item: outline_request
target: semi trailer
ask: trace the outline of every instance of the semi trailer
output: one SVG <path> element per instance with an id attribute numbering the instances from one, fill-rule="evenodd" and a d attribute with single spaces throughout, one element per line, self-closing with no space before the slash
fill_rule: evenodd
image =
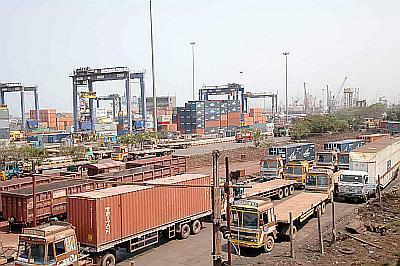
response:
<path id="1" fill-rule="evenodd" d="M 187 238 L 192 234 L 198 234 L 202 228 L 202 222 L 211 216 L 211 201 L 210 188 L 211 180 L 208 175 L 192 174 L 186 174 L 149 181 L 147 185 L 126 185 L 73 195 L 68 198 L 68 222 L 55 222 L 24 230 L 19 239 L 19 249 L 15 265 L 81 265 L 88 260 L 99 265 L 111 266 L 116 264 L 116 252 L 122 248 L 128 252 L 135 252 L 154 244 L 158 243 L 162 236 L 171 239 L 177 237 L 183 239 Z M 167 186 L 175 184 L 190 186 L 184 188 Z"/>
<path id="2" fill-rule="evenodd" d="M 231 208 L 231 233 L 232 243 L 241 247 L 256 248 L 262 248 L 267 252 L 272 251 L 274 244 L 276 238 L 280 235 L 287 237 L 290 235 L 290 224 L 289 213 L 292 213 L 293 224 L 293 236 L 294 238 L 298 228 L 320 209 L 322 214 L 326 211 L 326 206 L 331 200 L 333 193 L 333 172 L 326 169 L 312 169 L 307 176 L 305 191 L 277 204 L 266 198 L 258 197 L 235 200 Z"/>

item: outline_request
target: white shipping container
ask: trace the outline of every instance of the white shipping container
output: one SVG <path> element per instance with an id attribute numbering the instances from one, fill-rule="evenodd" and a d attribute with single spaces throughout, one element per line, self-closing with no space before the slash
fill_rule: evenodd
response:
<path id="1" fill-rule="evenodd" d="M 112 123 L 107 123 L 103 124 L 94 124 L 94 128 L 96 132 L 99 131 L 116 131 L 117 129 L 117 128 L 116 124 Z"/>
<path id="2" fill-rule="evenodd" d="M 350 152 L 350 170 L 357 170 L 364 171 L 368 172 L 369 177 L 377 184 L 377 177 L 380 176 L 380 182 L 382 187 L 386 187 L 394 177 L 394 173 L 399 166 L 400 158 L 400 138 L 395 138 L 393 139 L 385 139 L 369 143 L 354 150 Z"/>

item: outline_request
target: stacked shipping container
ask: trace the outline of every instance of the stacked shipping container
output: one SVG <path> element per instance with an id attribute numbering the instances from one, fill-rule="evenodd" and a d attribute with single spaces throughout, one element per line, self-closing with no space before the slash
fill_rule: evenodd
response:
<path id="1" fill-rule="evenodd" d="M 9 110 L 7 107 L 3 106 L 1 106 L 0 109 L 0 139 L 7 139 L 7 141 L 10 137 L 10 131 L 9 114 Z"/>
<path id="2" fill-rule="evenodd" d="M 39 120 L 41 127 L 47 127 L 51 129 L 57 129 L 57 122 L 56 113 L 56 109 L 41 109 L 43 110 L 39 110 L 39 119 L 36 116 L 36 111 L 34 110 L 30 110 L 30 119 L 35 120 Z"/>
<path id="3" fill-rule="evenodd" d="M 184 105 L 186 106 L 177 108 L 177 112 L 176 121 L 178 125 L 178 130 L 184 134 L 216 134 L 223 130 L 224 132 L 233 131 L 240 126 L 240 102 L 235 100 L 223 100 L 219 101 L 190 101 Z"/>

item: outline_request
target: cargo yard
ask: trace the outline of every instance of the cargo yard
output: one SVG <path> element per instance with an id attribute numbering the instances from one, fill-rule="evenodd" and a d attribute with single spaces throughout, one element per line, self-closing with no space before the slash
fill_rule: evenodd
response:
<path id="1" fill-rule="evenodd" d="M 240 1 L 182 2 L 178 4 L 151 1 L 110 3 L 98 0 L 95 4 L 73 1 L 66 4 L 45 0 L 41 3 L 19 4 L 6 0 L 0 18 L 0 28 L 5 38 L 0 43 L 0 241 L 0 265 L 100 265 L 212 265 L 217 266 L 252 265 L 400 265 L 400 99 L 397 74 L 388 69 L 398 69 L 394 55 L 400 47 L 386 33 L 399 17 L 388 12 L 399 8 L 349 1 L 346 10 L 336 11 L 326 3 L 304 5 L 292 2 L 293 8 L 288 9 L 280 3 L 259 3 L 245 6 Z M 200 12 L 204 20 L 194 22 Z M 360 37 L 350 39 L 356 30 Z M 374 50 L 367 51 L 365 42 Z M 328 51 L 321 56 L 321 47 Z M 356 12 L 363 15 L 354 20 Z"/>

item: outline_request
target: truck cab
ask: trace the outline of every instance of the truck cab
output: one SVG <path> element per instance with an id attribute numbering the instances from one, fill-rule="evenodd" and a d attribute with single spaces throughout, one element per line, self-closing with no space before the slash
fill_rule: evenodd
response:
<path id="1" fill-rule="evenodd" d="M 272 250 L 277 234 L 277 227 L 276 216 L 275 216 L 273 203 L 268 199 L 243 199 L 234 201 L 231 210 L 231 233 L 232 243 L 235 245 L 239 245 L 244 247 L 257 248 L 263 247 L 266 252 L 270 252 Z"/>
<path id="2" fill-rule="evenodd" d="M 112 159 L 118 161 L 124 161 L 124 162 L 128 161 L 128 147 L 126 146 L 116 146 L 115 148 L 114 146 L 114 151 L 116 151 L 111 154 Z"/>
<path id="3" fill-rule="evenodd" d="M 356 199 L 360 200 L 365 201 L 376 194 L 376 183 L 373 179 L 368 176 L 368 172 L 364 171 L 346 170 L 341 173 L 339 177 L 338 188 L 338 192 L 337 196 L 341 198 L 349 199 L 353 200 Z"/>
<path id="4" fill-rule="evenodd" d="M 244 142 L 250 142 L 254 140 L 254 136 L 253 132 L 249 131 L 245 131 L 241 132 L 237 132 L 235 136 L 236 143 L 237 142 L 239 143 Z"/>
<path id="5" fill-rule="evenodd" d="M 19 165 L 18 162 L 6 162 L 0 165 L 0 174 L 1 180 L 9 180 L 15 178 L 19 178 L 22 173 L 22 170 L 21 170 Z"/>
<path id="6" fill-rule="evenodd" d="M 22 233 L 19 237 L 18 250 L 18 254 L 14 265 L 61 265 L 65 266 L 70 265 L 78 265 L 78 244 L 76 240 L 75 230 L 70 224 L 63 222 L 52 222 L 49 224 L 45 224 L 32 228 L 24 228 Z"/>
<path id="7" fill-rule="evenodd" d="M 332 170 L 332 171 L 336 171 L 338 167 L 338 153 L 335 151 L 331 150 L 329 151 L 321 151 L 317 153 L 316 167 L 325 168 Z"/>
<path id="8" fill-rule="evenodd" d="M 287 163 L 284 169 L 284 173 L 283 175 L 285 180 L 292 180 L 296 181 L 296 186 L 300 187 L 304 187 L 304 186 L 306 182 L 306 177 L 310 166 L 308 161 L 302 160 L 304 161 L 291 161 Z"/>
<path id="9" fill-rule="evenodd" d="M 260 165 L 260 170 L 261 178 L 268 181 L 268 180 L 279 179 L 283 179 L 283 159 L 279 156 L 266 156 L 265 158 L 261 160 Z"/>
<path id="10" fill-rule="evenodd" d="M 319 192 L 326 193 L 332 195 L 334 188 L 335 173 L 332 170 L 323 168 L 311 168 L 307 174 L 307 176 L 305 184 L 305 191 L 308 192 Z"/>
<path id="11" fill-rule="evenodd" d="M 338 169 L 341 170 L 349 170 L 349 152 L 339 152 L 338 155 Z"/>

